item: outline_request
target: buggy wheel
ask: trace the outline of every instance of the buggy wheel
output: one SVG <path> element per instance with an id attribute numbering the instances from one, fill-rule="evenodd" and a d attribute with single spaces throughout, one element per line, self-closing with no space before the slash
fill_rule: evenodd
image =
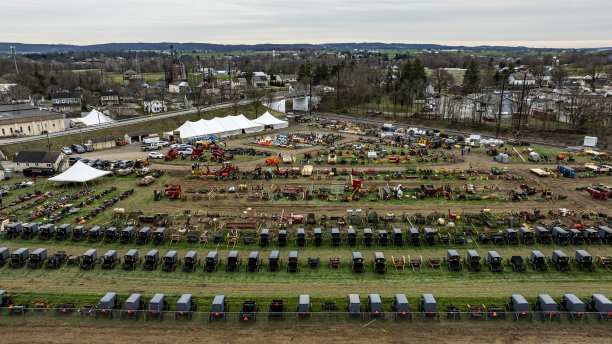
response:
<path id="1" fill-rule="evenodd" d="M 164 313 L 162 312 L 159 317 L 159 321 L 162 322 L 164 317 Z"/>

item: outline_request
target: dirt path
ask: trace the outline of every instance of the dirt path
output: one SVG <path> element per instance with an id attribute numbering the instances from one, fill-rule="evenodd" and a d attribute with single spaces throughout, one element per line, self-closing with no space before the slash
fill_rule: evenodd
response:
<path id="1" fill-rule="evenodd" d="M 392 343 L 427 343 L 438 344 L 447 340 L 459 344 L 485 343 L 490 344 L 537 343 L 569 343 L 586 342 L 591 344 L 610 343 L 610 330 L 602 328 L 591 328 L 584 330 L 561 328 L 554 326 L 550 328 L 533 328 L 523 327 L 519 328 L 487 327 L 482 328 L 464 327 L 460 325 L 445 326 L 413 324 L 405 328 L 395 327 L 386 329 L 345 327 L 327 328 L 235 328 L 229 329 L 155 328 L 84 326 L 79 327 L 65 326 L 37 326 L 27 325 L 2 327 L 3 341 L 16 344 L 25 343 L 62 343 L 80 341 L 87 337 L 87 343 L 142 343 L 157 344 L 168 343 L 170 338 L 180 338 L 179 343 L 202 343 L 204 339 L 209 343 Z"/>

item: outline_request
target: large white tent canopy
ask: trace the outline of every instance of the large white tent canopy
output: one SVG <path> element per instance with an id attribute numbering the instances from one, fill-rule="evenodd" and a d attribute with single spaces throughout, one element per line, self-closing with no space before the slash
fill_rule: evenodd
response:
<path id="1" fill-rule="evenodd" d="M 81 124 L 86 126 L 90 126 L 103 124 L 115 122 L 113 119 L 107 116 L 101 112 L 95 109 L 93 109 L 89 114 L 81 118 L 71 119 L 73 125 Z"/>
<path id="2" fill-rule="evenodd" d="M 180 132 L 180 140 L 190 140 L 209 137 L 209 136 L 222 137 L 247 133 L 251 133 L 263 131 L 266 125 L 259 123 L 247 119 L 243 114 L 236 116 L 216 117 L 210 120 L 206 120 L 202 119 L 194 122 L 188 121 L 175 130 L 176 131 Z M 173 133 L 166 133 L 170 135 Z"/>
<path id="3" fill-rule="evenodd" d="M 99 170 L 89 166 L 84 163 L 78 160 L 75 164 L 64 172 L 54 177 L 48 179 L 48 181 L 63 182 L 87 182 L 98 178 L 111 173 L 112 172 Z"/>
<path id="4" fill-rule="evenodd" d="M 270 126 L 274 128 L 275 129 L 285 128 L 289 126 L 289 125 L 288 121 L 284 121 L 277 118 L 271 114 L 267 111 L 264 114 L 252 121 L 254 122 L 264 126 Z"/>

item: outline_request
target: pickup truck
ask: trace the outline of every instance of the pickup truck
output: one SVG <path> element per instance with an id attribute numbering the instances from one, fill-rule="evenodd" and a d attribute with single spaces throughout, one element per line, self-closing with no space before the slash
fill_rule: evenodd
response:
<path id="1" fill-rule="evenodd" d="M 144 145 L 141 147 L 141 151 L 145 151 L 160 150 L 161 148 L 161 146 L 157 143 L 152 143 L 150 144 Z"/>

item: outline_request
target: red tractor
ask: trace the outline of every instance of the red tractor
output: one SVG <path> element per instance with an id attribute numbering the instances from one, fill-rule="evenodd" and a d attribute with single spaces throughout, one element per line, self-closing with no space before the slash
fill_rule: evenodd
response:
<path id="1" fill-rule="evenodd" d="M 180 199 L 181 195 L 181 186 L 179 185 L 170 185 L 165 187 L 165 194 L 168 198 L 173 199 Z"/>
<path id="2" fill-rule="evenodd" d="M 178 156 L 178 149 L 169 149 L 165 158 L 166 161 L 169 161 L 177 158 Z"/>

